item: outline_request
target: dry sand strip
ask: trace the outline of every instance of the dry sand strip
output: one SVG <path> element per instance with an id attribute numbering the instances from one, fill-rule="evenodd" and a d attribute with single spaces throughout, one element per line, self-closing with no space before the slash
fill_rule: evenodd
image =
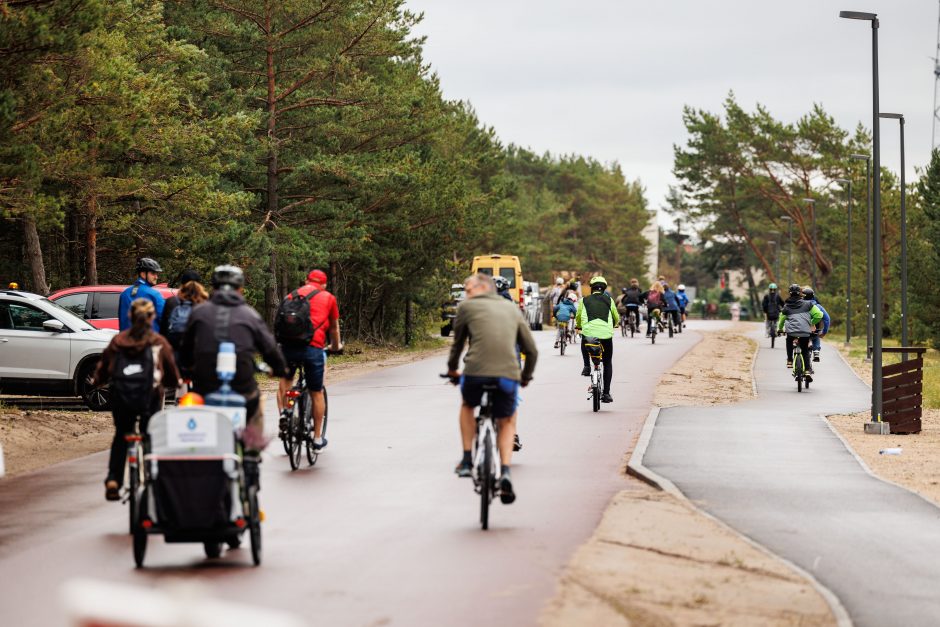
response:
<path id="1" fill-rule="evenodd" d="M 26 410 L 0 404 L 0 443 L 4 453 L 6 476 L 12 476 L 44 468 L 53 464 L 81 457 L 108 449 L 113 435 L 113 424 L 110 412 L 39 410 L 32 409 Z M 327 382 L 335 383 L 382 369 L 401 365 L 436 355 L 444 355 L 447 347 L 413 351 L 398 351 L 391 349 L 370 349 L 360 357 L 328 367 Z M 273 393 L 277 388 L 276 380 L 266 379 L 260 386 L 265 393 Z"/>
<path id="2" fill-rule="evenodd" d="M 618 626 L 727 625 L 826 626 L 837 624 L 826 601 L 810 582 L 783 563 L 683 501 L 645 486 L 621 492 L 612 500 L 592 538 L 578 549 L 562 576 L 556 596 L 545 609 L 540 621 L 546 627 L 593 625 Z M 702 333 L 704 339 L 663 376 L 656 390 L 657 405 L 712 405 L 743 400 L 753 397 L 752 366 L 756 343 L 742 335 L 752 329 L 747 325 L 738 325 L 728 330 Z"/>

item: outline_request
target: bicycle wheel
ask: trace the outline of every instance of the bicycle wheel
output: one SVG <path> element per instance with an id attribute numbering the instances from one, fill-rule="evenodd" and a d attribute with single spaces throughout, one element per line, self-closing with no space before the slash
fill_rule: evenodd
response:
<path id="1" fill-rule="evenodd" d="M 290 436 L 290 450 L 288 455 L 292 471 L 299 468 L 302 448 L 304 444 L 305 438 L 304 430 L 305 424 L 304 418 L 309 407 L 309 395 L 304 391 L 298 399 L 291 416 L 291 420 L 289 428 Z"/>
<path id="2" fill-rule="evenodd" d="M 480 489 L 481 501 L 480 522 L 483 530 L 488 530 L 488 525 L 489 506 L 492 499 L 493 483 L 494 479 L 493 472 L 493 444 L 491 440 L 491 434 L 487 433 L 484 439 L 484 456 L 482 468 L 480 470 Z"/>
<path id="3" fill-rule="evenodd" d="M 651 331 L 651 343 L 654 344 L 655 344 L 656 338 L 656 331 L 655 329 Z"/>
<path id="4" fill-rule="evenodd" d="M 601 396 L 600 385 L 600 380 L 601 376 L 599 371 L 595 370 L 595 378 L 593 382 L 592 389 L 592 408 L 594 413 L 599 411 L 601 402 L 600 401 Z"/>
<path id="5" fill-rule="evenodd" d="M 564 332 L 561 333 L 560 346 L 560 353 L 562 356 L 565 354 L 565 350 L 567 341 L 567 334 Z"/>
<path id="6" fill-rule="evenodd" d="M 318 454 L 314 448 L 313 437 L 306 437 L 306 452 L 308 463 L 311 466 L 315 465 L 318 459 Z M 328 416 L 328 397 L 325 385 L 323 389 L 324 405 L 324 415 L 321 433 L 321 437 L 326 437 Z M 313 423 L 313 417 L 311 411 L 310 419 L 310 423 L 308 423 L 308 432 Z"/>
<path id="7" fill-rule="evenodd" d="M 794 374 L 797 384 L 798 392 L 802 392 L 803 380 L 803 376 L 805 369 L 801 352 L 798 352 L 794 357 Z M 794 352 L 799 351 L 799 347 L 797 345 Z"/>
<path id="8" fill-rule="evenodd" d="M 140 470 L 141 466 L 131 467 L 129 463 L 127 467 L 128 491 L 129 529 L 130 534 L 134 533 L 138 518 L 138 510 L 140 483 Z M 141 464 L 142 460 L 138 459 L 137 464 Z"/>
<path id="9" fill-rule="evenodd" d="M 143 567 L 144 559 L 146 552 L 148 538 L 146 532 L 138 527 L 134 529 L 133 536 L 133 554 L 136 567 L 141 568 Z"/>
<path id="10" fill-rule="evenodd" d="M 770 346 L 773 350 L 775 343 L 775 339 L 776 335 L 774 332 L 770 337 Z"/>
<path id="11" fill-rule="evenodd" d="M 251 552 L 253 564 L 257 567 L 261 562 L 261 519 L 257 495 L 257 489 L 254 485 L 248 488 L 247 496 L 249 515 L 249 535 Z"/>
<path id="12" fill-rule="evenodd" d="M 674 335 L 674 330 L 673 321 L 671 315 L 670 315 L 668 320 L 667 322 L 668 334 L 671 339 Z"/>

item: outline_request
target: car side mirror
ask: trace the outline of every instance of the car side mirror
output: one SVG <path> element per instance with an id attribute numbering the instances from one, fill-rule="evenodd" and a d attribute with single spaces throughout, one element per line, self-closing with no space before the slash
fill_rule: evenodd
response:
<path id="1" fill-rule="evenodd" d="M 54 319 L 50 320 L 43 321 L 43 330 L 58 333 L 62 332 L 64 330 L 65 326 L 61 321 Z"/>

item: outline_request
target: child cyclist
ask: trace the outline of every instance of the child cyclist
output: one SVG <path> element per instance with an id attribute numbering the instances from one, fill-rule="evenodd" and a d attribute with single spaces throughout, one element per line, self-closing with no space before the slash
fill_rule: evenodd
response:
<path id="1" fill-rule="evenodd" d="M 822 327 L 819 333 L 812 336 L 812 342 L 813 362 L 820 362 L 821 340 L 829 331 L 831 320 L 829 314 L 816 297 L 813 288 L 806 285 L 803 289 L 803 296 L 804 300 L 811 302 L 817 306 L 823 312 Z"/>
<path id="2" fill-rule="evenodd" d="M 787 338 L 786 346 L 787 358 L 787 368 L 793 368 L 793 340 L 797 340 L 806 368 L 806 375 L 814 375 L 810 359 L 810 338 L 823 318 L 822 311 L 812 302 L 804 300 L 801 286 L 794 284 L 789 287 L 789 295 L 780 314 L 777 327 L 778 333 L 785 330 Z"/>
<path id="3" fill-rule="evenodd" d="M 568 296 L 558 302 L 553 309 L 553 313 L 558 323 L 559 328 L 567 327 L 577 312 L 576 298 L 573 294 L 569 294 Z M 559 341 L 556 336 L 554 347 L 559 348 Z"/>

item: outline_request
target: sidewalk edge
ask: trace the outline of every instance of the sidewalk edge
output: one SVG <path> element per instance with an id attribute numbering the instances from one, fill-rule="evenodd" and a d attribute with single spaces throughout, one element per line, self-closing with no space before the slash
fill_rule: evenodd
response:
<path id="1" fill-rule="evenodd" d="M 714 522 L 765 554 L 779 561 L 804 578 L 817 590 L 829 607 L 839 627 L 852 627 L 853 623 L 847 611 L 835 594 L 808 572 L 762 545 L 701 508 L 683 494 L 673 482 L 643 465 L 643 460 L 657 422 L 661 408 L 653 405 L 649 413 L 637 442 L 627 464 L 627 474 L 643 481 L 654 487 L 670 494 L 686 504 L 696 512 Z M 869 471 L 866 465 L 862 463 L 863 468 Z"/>

